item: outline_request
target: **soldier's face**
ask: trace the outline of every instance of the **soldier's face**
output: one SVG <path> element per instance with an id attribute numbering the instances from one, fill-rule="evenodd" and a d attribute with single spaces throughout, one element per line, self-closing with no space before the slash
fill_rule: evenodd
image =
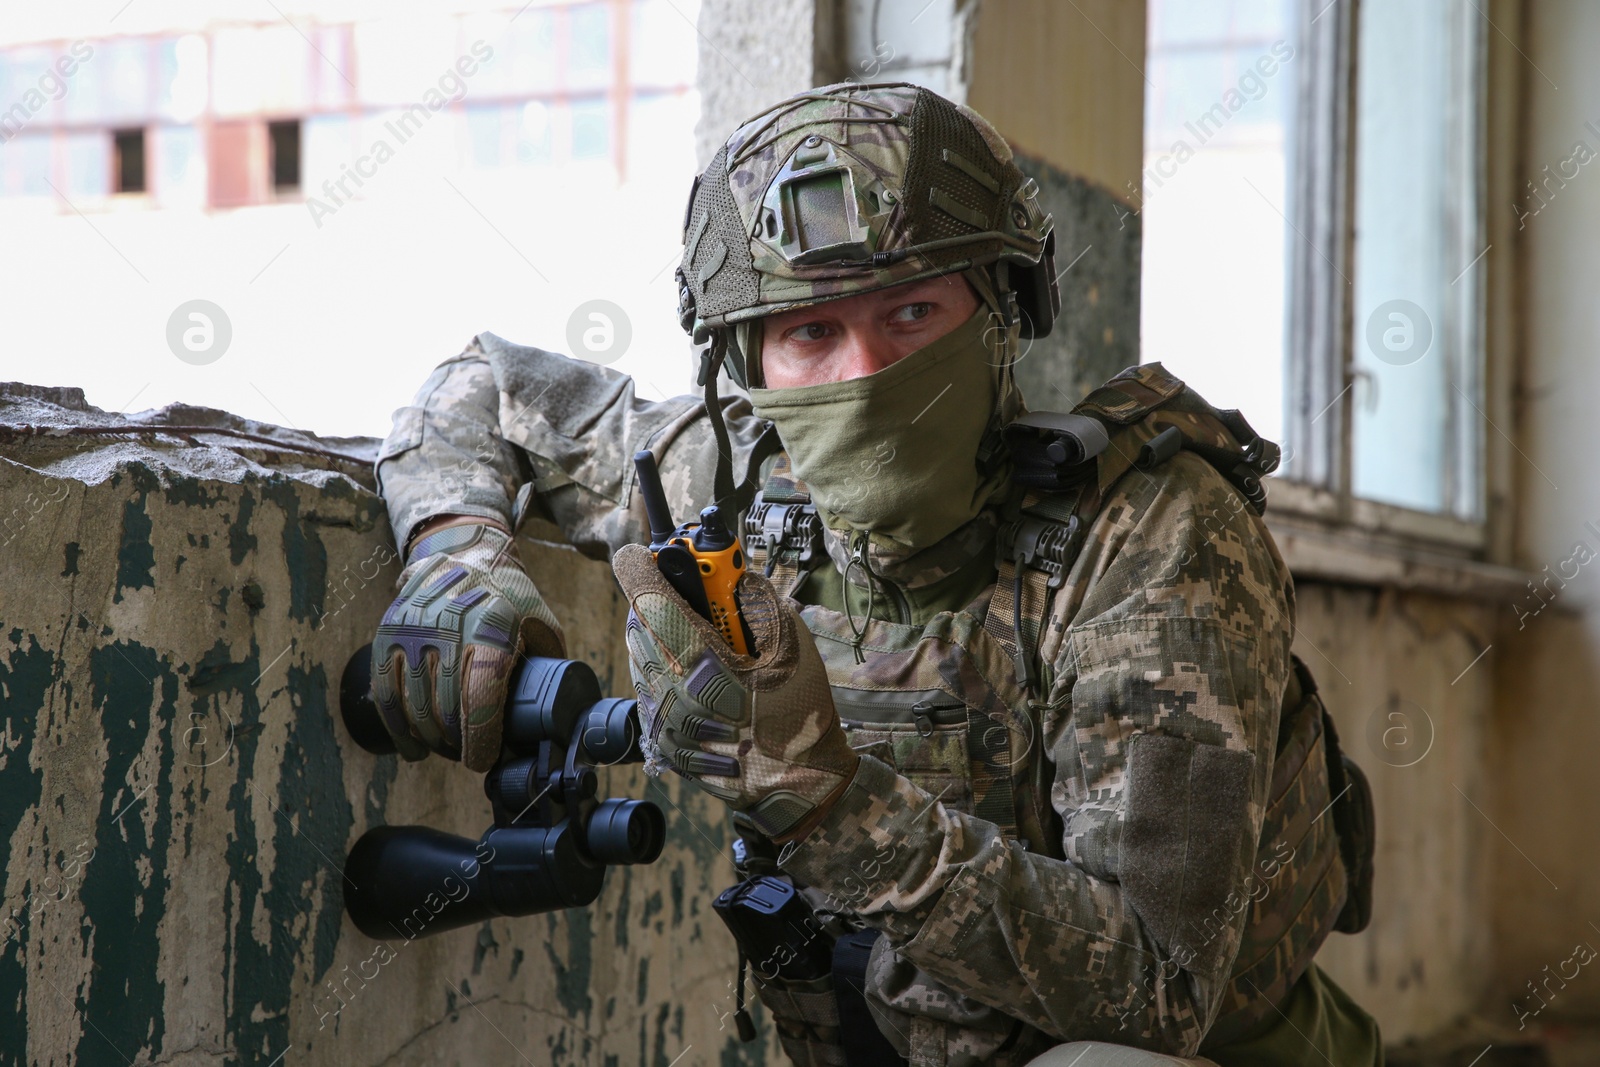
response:
<path id="1" fill-rule="evenodd" d="M 837 382 L 873 374 L 948 333 L 969 319 L 978 307 L 978 296 L 958 273 L 835 300 L 814 307 L 766 316 L 762 342 L 762 371 L 767 388 L 781 388 Z"/>

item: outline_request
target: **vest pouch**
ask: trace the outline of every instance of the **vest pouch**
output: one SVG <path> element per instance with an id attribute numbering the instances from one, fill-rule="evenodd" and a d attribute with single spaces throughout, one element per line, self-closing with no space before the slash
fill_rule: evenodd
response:
<path id="1" fill-rule="evenodd" d="M 859 690 L 833 686 L 832 693 L 841 724 L 853 749 L 880 759 L 951 808 L 971 814 L 972 800 L 968 713 L 966 705 L 943 691 Z"/>
<path id="2" fill-rule="evenodd" d="M 753 974 L 757 996 L 770 1014 L 785 1054 L 799 1067 L 847 1067 L 840 1026 L 839 1011 L 831 973 L 808 981 L 787 980 L 780 977 L 766 978 L 759 974 Z"/>

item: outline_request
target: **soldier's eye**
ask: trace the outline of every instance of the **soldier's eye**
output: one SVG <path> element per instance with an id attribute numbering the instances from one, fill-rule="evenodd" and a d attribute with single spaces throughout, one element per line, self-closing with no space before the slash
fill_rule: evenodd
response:
<path id="1" fill-rule="evenodd" d="M 925 318 L 931 314 L 933 304 L 926 302 L 919 302 L 906 305 L 896 310 L 892 317 L 895 322 L 914 322 Z"/>
<path id="2" fill-rule="evenodd" d="M 790 339 L 806 342 L 813 342 L 822 340 L 829 336 L 830 330 L 826 324 L 819 322 L 812 322 L 790 329 L 787 335 Z"/>

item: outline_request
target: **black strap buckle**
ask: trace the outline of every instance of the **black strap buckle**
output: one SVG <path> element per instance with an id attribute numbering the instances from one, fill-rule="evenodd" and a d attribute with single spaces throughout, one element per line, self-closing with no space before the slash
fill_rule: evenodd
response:
<path id="1" fill-rule="evenodd" d="M 813 505 L 798 503 L 779 503 L 762 501 L 755 504 L 747 511 L 744 523 L 746 544 L 761 544 L 766 552 L 766 576 L 770 576 L 782 556 L 803 573 L 814 568 L 825 553 L 821 523 Z"/>
<path id="2" fill-rule="evenodd" d="M 1006 527 L 1000 539 L 1002 561 L 1042 571 L 1049 575 L 1048 586 L 1053 589 L 1059 588 L 1064 579 L 1068 561 L 1072 559 L 1081 527 L 1079 517 L 1074 513 L 1063 523 L 1024 513 L 1018 521 Z"/>

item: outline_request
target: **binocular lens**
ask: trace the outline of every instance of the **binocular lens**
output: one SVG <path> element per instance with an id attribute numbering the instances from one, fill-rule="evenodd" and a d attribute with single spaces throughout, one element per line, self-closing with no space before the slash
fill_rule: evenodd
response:
<path id="1" fill-rule="evenodd" d="M 371 645 L 365 645 L 348 660 L 341 676 L 340 691 L 340 705 L 343 721 L 352 739 L 366 751 L 379 755 L 396 753 L 398 749 L 382 722 L 381 715 L 371 697 Z"/>
<path id="2" fill-rule="evenodd" d="M 617 799 L 607 799 L 596 808 L 589 821 L 587 829 L 587 845 L 590 853 L 598 862 L 613 865 L 649 864 L 658 858 L 664 845 L 665 823 L 660 809 L 651 802 Z"/>
<path id="3" fill-rule="evenodd" d="M 623 698 L 610 698 L 599 701 L 588 711 L 582 730 L 581 741 L 585 755 L 596 765 L 607 766 L 643 761 L 643 755 L 638 746 L 638 730 L 636 714 L 637 701 Z"/>

